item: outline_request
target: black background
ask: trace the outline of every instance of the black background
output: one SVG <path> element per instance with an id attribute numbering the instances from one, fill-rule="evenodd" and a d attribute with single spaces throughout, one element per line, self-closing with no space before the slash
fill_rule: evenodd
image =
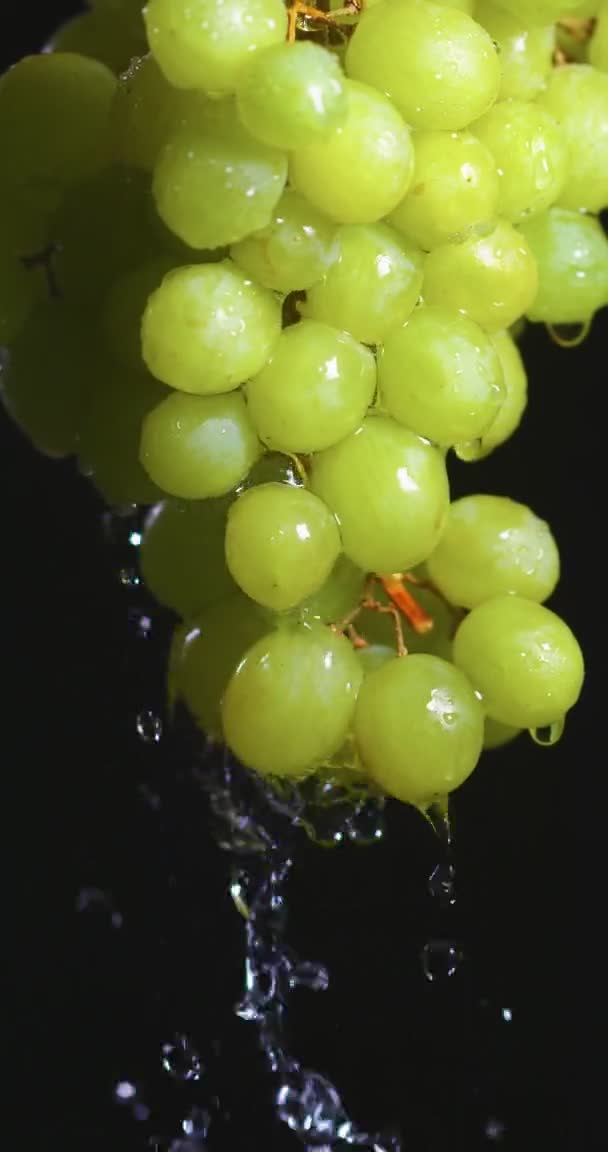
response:
<path id="1" fill-rule="evenodd" d="M 298 992 L 292 1009 L 292 1045 L 306 1063 L 334 1079 L 354 1119 L 371 1129 L 400 1125 L 406 1152 L 488 1148 L 584 1150 L 604 1146 L 602 1073 L 606 979 L 604 805 L 605 439 L 606 315 L 601 316 L 582 349 L 557 350 L 541 328 L 529 331 L 524 346 L 530 378 L 530 404 L 519 434 L 483 465 L 451 466 L 454 492 L 490 490 L 525 501 L 550 521 L 560 545 L 564 573 L 551 605 L 571 623 L 585 651 L 588 671 L 584 695 L 556 749 L 541 750 L 525 739 L 487 759 L 455 798 L 458 898 L 453 927 L 466 959 L 451 982 L 429 985 L 419 971 L 418 948 L 437 926 L 424 884 L 438 853 L 431 834 L 413 813 L 394 807 L 388 838 L 376 848 L 324 851 L 301 842 L 291 892 L 290 938 L 303 956 L 328 962 L 333 976 L 330 993 Z M 137 640 L 127 617 L 138 595 L 119 584 L 115 558 L 103 544 L 98 500 L 72 467 L 39 458 L 1 414 L 0 462 L 5 529 L 2 542 L 4 705 L 2 753 L 6 795 L 7 898 L 11 906 L 5 949 L 15 969 L 5 987 L 6 1006 L 17 1031 L 6 1052 L 14 1072 L 20 1147 L 140 1150 L 157 1130 L 169 1141 L 188 1102 L 160 1071 L 160 1046 L 176 1032 L 190 1035 L 208 1071 L 196 1089 L 202 1103 L 219 1096 L 222 1118 L 211 1131 L 210 1147 L 287 1152 L 298 1142 L 273 1120 L 271 1087 L 256 1049 L 255 1028 L 232 1017 L 242 978 L 240 923 L 225 892 L 227 864 L 211 840 L 205 807 L 175 770 L 178 753 L 168 737 L 150 747 L 136 739 L 134 718 L 139 706 L 161 707 L 157 640 Z M 54 4 L 3 33 L 3 65 L 38 47 L 71 4 Z M 149 1124 L 134 1121 L 111 1101 L 113 1085 L 122 1078 L 135 1082 L 153 1115 Z M 107 894 L 79 913 L 78 894 L 88 887 Z M 499 1142 L 483 1134 L 489 1119 L 505 1125 Z"/>

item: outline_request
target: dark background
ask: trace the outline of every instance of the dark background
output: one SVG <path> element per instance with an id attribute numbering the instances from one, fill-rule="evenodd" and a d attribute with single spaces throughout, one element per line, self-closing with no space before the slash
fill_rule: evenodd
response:
<path id="1" fill-rule="evenodd" d="M 242 982 L 241 924 L 226 894 L 227 862 L 211 841 L 205 804 L 178 770 L 180 753 L 170 736 L 148 746 L 135 735 L 138 708 L 163 708 L 158 650 L 164 639 L 162 620 L 148 640 L 139 639 L 133 621 L 139 592 L 120 585 L 116 552 L 104 545 L 100 504 L 71 465 L 44 461 L 0 415 L 0 463 L 5 526 L 2 551 L 4 700 L 2 756 L 9 791 L 5 805 L 7 901 L 11 908 L 5 947 L 13 968 L 4 995 L 17 1038 L 7 1043 L 21 1143 L 29 1148 L 144 1149 L 158 1132 L 169 1146 L 184 1109 L 196 1101 L 219 1112 L 209 1147 L 287 1152 L 299 1144 L 273 1120 L 271 1087 L 256 1048 L 255 1029 L 232 1016 Z M 322 959 L 333 972 L 329 993 L 298 992 L 290 1015 L 294 1051 L 336 1082 L 354 1119 L 375 1131 L 393 1123 L 402 1129 L 406 1152 L 493 1148 L 582 1150 L 605 1146 L 602 1071 L 605 1013 L 604 622 L 605 450 L 606 314 L 580 350 L 554 348 L 542 328 L 529 331 L 524 346 L 530 378 L 530 404 L 520 432 L 487 463 L 451 468 L 454 492 L 487 490 L 521 499 L 550 521 L 561 549 L 564 575 L 551 605 L 569 621 L 585 650 L 588 672 L 584 695 L 556 749 L 539 749 L 526 739 L 488 757 L 454 800 L 458 900 L 448 928 L 462 945 L 465 961 L 453 979 L 429 985 L 421 974 L 418 952 L 427 937 L 447 930 L 426 894 L 426 877 L 439 855 L 431 833 L 415 815 L 396 805 L 389 818 L 390 835 L 380 846 L 324 851 L 301 841 L 291 891 L 290 938 L 304 958 Z M 160 1047 L 176 1033 L 189 1034 L 207 1070 L 191 1098 L 160 1071 Z M 2 65 L 36 48 L 73 5 L 56 3 L 3 33 Z M 152 1118 L 138 1121 L 113 1103 L 113 1085 L 132 1080 Z"/>

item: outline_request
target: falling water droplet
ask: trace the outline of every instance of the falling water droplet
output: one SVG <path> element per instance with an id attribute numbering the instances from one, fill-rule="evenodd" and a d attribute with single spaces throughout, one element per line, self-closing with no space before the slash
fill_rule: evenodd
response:
<path id="1" fill-rule="evenodd" d="M 550 747 L 556 744 L 563 734 L 565 727 L 565 717 L 561 717 L 550 725 L 542 726 L 529 730 L 531 738 L 537 745 L 545 747 Z"/>
<path id="2" fill-rule="evenodd" d="M 362 805 L 347 822 L 346 827 L 347 835 L 350 841 L 358 846 L 364 847 L 376 843 L 384 837 L 384 825 L 383 814 L 384 802 L 371 801 Z"/>
<path id="3" fill-rule="evenodd" d="M 200 1141 L 205 1140 L 208 1135 L 211 1122 L 211 1117 L 208 1111 L 199 1107 L 194 1107 L 189 1115 L 182 1122 L 182 1129 L 185 1135 Z"/>
<path id="4" fill-rule="evenodd" d="M 83 887 L 79 891 L 76 901 L 76 911 L 81 912 L 86 912 L 89 918 L 96 919 L 100 926 L 106 927 L 109 923 L 112 928 L 119 929 L 123 923 L 123 918 L 121 914 L 116 908 L 111 894 L 96 887 Z"/>
<path id="5" fill-rule="evenodd" d="M 505 1022 L 511 1022 L 513 1018 L 513 1014 L 511 1009 L 504 1007 L 501 1012 L 502 1017 Z"/>
<path id="6" fill-rule="evenodd" d="M 136 1094 L 136 1088 L 134 1084 L 127 1080 L 123 1081 L 119 1081 L 115 1086 L 114 1091 L 114 1095 L 117 1100 L 121 1102 L 125 1102 L 133 1099 Z"/>
<path id="7" fill-rule="evenodd" d="M 161 1051 L 161 1058 L 162 1066 L 167 1073 L 177 1080 L 188 1081 L 199 1081 L 202 1070 L 202 1066 L 199 1055 L 191 1044 L 187 1036 L 183 1034 L 177 1034 L 171 1042 L 163 1045 Z"/>
<path id="8" fill-rule="evenodd" d="M 464 462 L 472 462 L 479 459 L 483 453 L 483 440 L 479 438 L 470 442 L 454 446 L 454 452 L 458 459 Z"/>
<path id="9" fill-rule="evenodd" d="M 325 991 L 329 986 L 329 973 L 326 967 L 321 964 L 313 962 L 300 962 L 289 976 L 289 983 L 291 987 L 303 987 L 315 991 Z"/>
<path id="10" fill-rule="evenodd" d="M 436 865 L 428 878 L 427 887 L 430 895 L 439 902 L 440 907 L 445 908 L 451 907 L 456 903 L 455 888 L 455 873 L 454 866 L 448 862 L 443 862 Z"/>
<path id="11" fill-rule="evenodd" d="M 152 711 L 148 709 L 144 709 L 137 714 L 136 721 L 136 727 L 137 733 L 142 740 L 147 743 L 159 743 L 161 739 L 163 728 L 161 719 Z"/>
<path id="12" fill-rule="evenodd" d="M 136 548 L 140 546 L 142 542 L 142 535 L 139 531 L 133 530 L 129 535 L 129 544 Z"/>
<path id="13" fill-rule="evenodd" d="M 127 587 L 135 587 L 140 586 L 141 580 L 139 575 L 135 568 L 129 567 L 122 567 L 119 572 L 119 580 L 122 586 Z"/>
<path id="14" fill-rule="evenodd" d="M 303 1070 L 295 1083 L 282 1085 L 276 1097 L 276 1105 L 278 1118 L 309 1144 L 331 1144 L 339 1138 L 339 1132 L 348 1122 L 340 1097 L 332 1084 L 319 1074 Z"/>
<path id="15" fill-rule="evenodd" d="M 503 1122 L 491 1116 L 488 1120 L 485 1126 L 485 1134 L 489 1140 L 498 1142 L 503 1139 L 506 1129 Z"/>
<path id="16" fill-rule="evenodd" d="M 463 959 L 462 953 L 453 941 L 442 940 L 429 940 L 421 951 L 421 959 L 424 975 L 429 982 L 437 982 L 455 975 Z"/>

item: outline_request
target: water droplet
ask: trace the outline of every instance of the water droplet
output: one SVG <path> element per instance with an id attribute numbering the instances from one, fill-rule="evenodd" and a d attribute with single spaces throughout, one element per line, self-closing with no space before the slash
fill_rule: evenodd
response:
<path id="1" fill-rule="evenodd" d="M 484 1131 L 489 1140 L 498 1142 L 503 1139 L 506 1129 L 503 1122 L 491 1116 L 486 1123 Z"/>
<path id="2" fill-rule="evenodd" d="M 125 1102 L 133 1099 L 136 1094 L 136 1088 L 134 1084 L 128 1081 L 119 1081 L 116 1085 L 114 1091 L 115 1098 L 121 1102 Z"/>
<path id="3" fill-rule="evenodd" d="M 346 829 L 349 840 L 358 846 L 364 847 L 378 842 L 383 838 L 385 829 L 383 816 L 384 802 L 371 801 L 362 805 L 347 822 Z"/>
<path id="4" fill-rule="evenodd" d="M 122 586 L 127 587 L 135 587 L 140 586 L 141 582 L 140 577 L 135 568 L 129 567 L 122 567 L 119 572 L 119 580 Z"/>
<path id="5" fill-rule="evenodd" d="M 541 726 L 529 730 L 531 738 L 537 745 L 545 747 L 550 747 L 556 744 L 563 734 L 565 727 L 565 717 L 562 717 L 549 725 Z"/>
<path id="6" fill-rule="evenodd" d="M 483 441 L 480 437 L 470 442 L 454 446 L 454 452 L 458 459 L 464 462 L 473 462 L 479 459 L 483 454 Z"/>
<path id="7" fill-rule="evenodd" d="M 142 534 L 138 531 L 133 530 L 130 534 L 128 539 L 130 544 L 134 547 L 139 547 L 142 542 Z"/>
<path id="8" fill-rule="evenodd" d="M 105 927 L 108 923 L 112 928 L 119 929 L 123 923 L 123 918 L 121 914 L 116 908 L 111 894 L 96 887 L 83 887 L 79 891 L 76 901 L 76 911 L 85 912 L 90 916 L 94 914 Z"/>
<path id="9" fill-rule="evenodd" d="M 511 1009 L 507 1008 L 503 1008 L 501 1013 L 503 1020 L 507 1022 L 511 1022 L 513 1018 L 513 1014 Z"/>
<path id="10" fill-rule="evenodd" d="M 462 953 L 454 942 L 442 940 L 429 940 L 421 951 L 421 959 L 424 975 L 429 982 L 436 982 L 455 975 L 463 959 Z"/>
<path id="11" fill-rule="evenodd" d="M 299 1082 L 282 1085 L 277 1094 L 276 1101 L 277 1114 L 280 1120 L 310 1145 L 330 1144 L 340 1138 L 340 1131 L 349 1131 L 350 1125 L 339 1096 L 333 1085 L 320 1074 L 303 1070 L 298 1078 Z"/>
<path id="12" fill-rule="evenodd" d="M 303 987 L 315 991 L 325 991 L 329 985 L 329 973 L 326 967 L 321 964 L 313 962 L 300 962 L 295 968 L 289 976 L 289 983 L 292 988 L 297 987 Z"/>
<path id="13" fill-rule="evenodd" d="M 189 1116 L 182 1121 L 182 1129 L 186 1136 L 192 1137 L 197 1140 L 202 1141 L 206 1139 L 208 1135 L 211 1122 L 211 1117 L 208 1111 L 199 1107 L 194 1107 Z"/>
<path id="14" fill-rule="evenodd" d="M 560 347 L 566 349 L 576 348 L 585 341 L 591 328 L 592 320 L 590 318 L 583 322 L 570 324 L 546 325 L 548 333 L 553 342 Z"/>
<path id="15" fill-rule="evenodd" d="M 164 1044 L 161 1049 L 162 1055 L 161 1059 L 164 1070 L 177 1080 L 188 1081 L 198 1081 L 203 1070 L 199 1055 L 191 1044 L 187 1036 L 183 1034 L 177 1034 L 172 1042 Z"/>
<path id="16" fill-rule="evenodd" d="M 161 739 L 163 728 L 161 719 L 152 711 L 148 709 L 144 709 L 137 714 L 136 721 L 136 729 L 139 736 L 145 743 L 159 743 Z"/>
<path id="17" fill-rule="evenodd" d="M 128 613 L 128 621 L 130 628 L 134 631 L 137 638 L 143 640 L 148 639 L 152 631 L 153 623 L 149 615 L 140 613 L 138 609 L 131 609 Z"/>

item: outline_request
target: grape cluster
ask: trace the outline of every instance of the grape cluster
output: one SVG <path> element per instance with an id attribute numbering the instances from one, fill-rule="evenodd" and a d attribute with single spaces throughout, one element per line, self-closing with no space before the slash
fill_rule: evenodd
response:
<path id="1" fill-rule="evenodd" d="M 474 464 L 515 433 L 526 407 L 527 379 L 516 338 L 524 322 L 544 322 L 557 338 L 584 332 L 608 299 L 608 244 L 598 215 L 608 204 L 608 3 L 556 0 L 330 0 L 319 8 L 294 0 L 156 0 L 92 0 L 89 10 L 60 28 L 43 54 L 22 59 L 0 79 L 0 148 L 5 162 L 0 197 L 0 343 L 8 347 L 1 384 L 8 409 L 37 448 L 53 457 L 74 456 L 109 505 L 149 505 L 141 550 L 142 576 L 156 598 L 179 616 L 167 670 L 170 699 L 183 698 L 201 728 L 259 774 L 297 779 L 319 771 L 424 807 L 462 784 L 483 752 L 527 730 L 551 743 L 581 691 L 584 659 L 568 626 L 545 605 L 559 578 L 559 555 L 550 529 L 532 510 L 504 496 L 472 495 L 449 503 L 449 453 Z"/>

